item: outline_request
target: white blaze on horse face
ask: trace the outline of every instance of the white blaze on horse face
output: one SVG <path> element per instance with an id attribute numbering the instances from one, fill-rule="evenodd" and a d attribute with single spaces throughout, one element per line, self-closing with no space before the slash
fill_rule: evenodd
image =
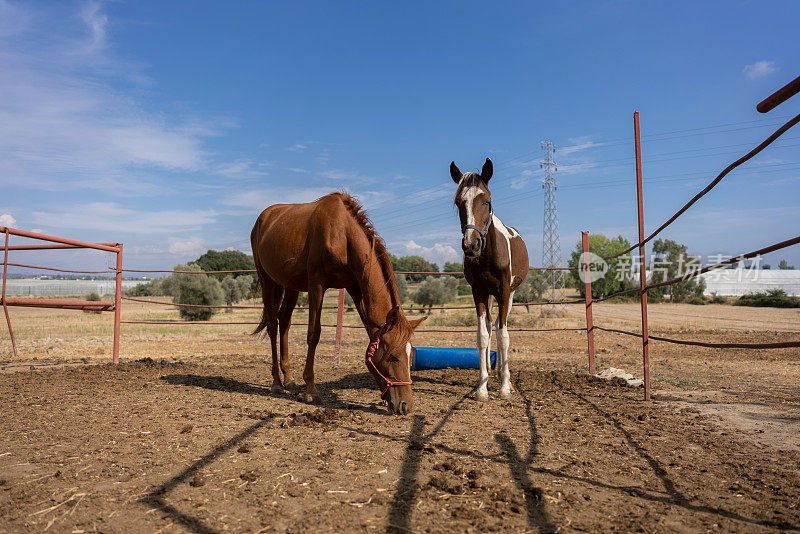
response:
<path id="1" fill-rule="evenodd" d="M 409 372 L 410 373 L 412 365 L 412 356 L 411 358 L 412 348 L 410 342 L 406 342 L 406 353 L 408 358 Z"/>
<path id="2" fill-rule="evenodd" d="M 475 221 L 474 208 L 474 199 L 482 192 L 480 188 L 476 186 L 466 188 L 462 193 L 461 198 L 466 212 L 467 222 L 468 225 L 477 225 Z"/>

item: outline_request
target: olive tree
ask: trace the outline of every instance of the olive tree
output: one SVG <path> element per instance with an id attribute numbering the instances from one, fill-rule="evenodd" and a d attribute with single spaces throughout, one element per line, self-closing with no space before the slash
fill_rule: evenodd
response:
<path id="1" fill-rule="evenodd" d="M 250 275 L 236 277 L 230 276 L 224 278 L 220 284 L 224 293 L 224 298 L 227 306 L 231 306 L 235 303 L 245 299 L 251 294 L 251 290 L 253 279 Z M 229 307 L 226 312 L 230 313 L 232 311 Z"/>
<path id="2" fill-rule="evenodd" d="M 455 278 L 449 277 L 446 280 L 438 277 L 428 276 L 419 286 L 412 297 L 413 301 L 423 307 L 427 307 L 430 313 L 432 306 L 441 306 L 456 299 L 458 282 Z"/>

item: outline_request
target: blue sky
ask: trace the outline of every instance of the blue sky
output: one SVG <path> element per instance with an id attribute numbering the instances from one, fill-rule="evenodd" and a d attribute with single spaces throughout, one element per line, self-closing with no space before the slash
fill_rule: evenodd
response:
<path id="1" fill-rule="evenodd" d="M 553 139 L 557 148 L 561 242 L 565 258 L 583 229 L 636 239 L 632 112 L 641 111 L 647 228 L 654 228 L 727 165 L 800 110 L 800 96 L 764 116 L 754 111 L 757 102 L 799 74 L 800 50 L 796 45 L 800 5 L 795 2 L 250 2 L 0 2 L 0 223 L 84 240 L 124 242 L 126 267 L 164 268 L 196 257 L 208 248 L 249 250 L 249 232 L 258 213 L 272 203 L 309 201 L 327 192 L 344 188 L 361 199 L 394 254 L 420 254 L 438 262 L 460 260 L 458 217 L 453 208 L 448 163 L 454 159 L 464 171 L 478 169 L 487 155 L 496 163 L 492 187 L 496 214 L 524 234 L 534 265 L 542 258 L 541 139 Z M 735 255 L 795 236 L 800 218 L 800 133 L 798 129 L 734 173 L 662 235 L 687 244 L 692 253 Z M 111 260 L 87 251 L 14 255 L 13 259 L 56 265 L 104 266 Z M 766 258 L 774 265 L 783 257 L 800 266 L 797 246 Z"/>

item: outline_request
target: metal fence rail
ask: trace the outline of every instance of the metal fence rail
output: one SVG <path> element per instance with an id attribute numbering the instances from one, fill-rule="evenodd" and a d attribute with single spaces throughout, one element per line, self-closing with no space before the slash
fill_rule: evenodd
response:
<path id="1" fill-rule="evenodd" d="M 7 307 L 14 306 L 55 308 L 95 311 L 114 311 L 113 360 L 116 364 L 119 359 L 119 338 L 120 334 L 122 279 L 122 257 L 123 245 L 119 243 L 92 243 L 0 226 L 0 230 L 4 235 L 2 290 L 0 297 L 6 320 L 14 356 L 18 357 L 17 347 Z M 8 254 L 10 250 L 51 250 L 53 249 L 92 249 L 115 253 L 116 257 L 115 278 L 115 298 L 114 302 L 41 299 L 8 298 L 6 294 L 7 288 L 7 271 L 9 266 L 17 266 L 26 268 L 43 269 L 84 274 L 89 273 L 93 274 L 101 272 L 107 275 L 108 271 L 77 271 L 12 263 L 8 262 Z M 13 246 L 9 244 L 11 235 L 48 242 L 44 245 L 21 245 Z"/>

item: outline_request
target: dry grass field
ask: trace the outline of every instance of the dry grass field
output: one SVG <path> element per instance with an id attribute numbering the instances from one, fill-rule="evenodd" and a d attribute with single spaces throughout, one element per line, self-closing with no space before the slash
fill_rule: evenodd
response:
<path id="1" fill-rule="evenodd" d="M 387 416 L 362 360 L 367 338 L 362 329 L 345 329 L 341 369 L 333 368 L 333 329 L 324 329 L 317 360 L 322 406 L 300 404 L 291 394 L 270 395 L 265 341 L 248 335 L 250 326 L 122 325 L 121 365 L 111 366 L 112 314 L 92 315 L 74 311 L 11 308 L 20 356 L 12 358 L 7 332 L 0 334 L 3 437 L 0 441 L 0 530 L 32 532 L 239 532 L 372 531 L 421 532 L 470 531 L 765 531 L 800 528 L 800 350 L 701 349 L 655 342 L 651 348 L 654 401 L 643 403 L 641 390 L 599 382 L 586 376 L 586 336 L 584 332 L 512 333 L 511 369 L 516 391 L 512 400 L 476 404 L 469 396 L 476 370 L 415 372 L 416 413 L 409 417 Z M 659 304 L 650 306 L 651 331 L 680 338 L 725 341 L 774 341 L 800 338 L 800 310 Z M 598 368 L 619 367 L 641 377 L 641 341 L 629 336 L 597 332 Z M 603 303 L 595 307 L 595 323 L 606 327 L 638 330 L 639 305 Z M 539 319 L 537 310 L 514 309 L 516 323 L 544 328 L 584 326 L 584 307 L 576 305 L 562 318 Z M 124 320 L 178 319 L 174 308 L 124 301 Z M 474 333 L 417 333 L 416 346 L 473 346 Z M 291 337 L 293 367 L 302 369 L 305 327 L 294 326 Z M 217 314 L 212 321 L 257 321 L 258 309 Z M 461 311 L 433 312 L 439 325 L 467 322 L 470 316 Z M 347 314 L 347 324 L 358 324 L 357 315 Z M 334 324 L 333 309 L 322 320 Z"/>

